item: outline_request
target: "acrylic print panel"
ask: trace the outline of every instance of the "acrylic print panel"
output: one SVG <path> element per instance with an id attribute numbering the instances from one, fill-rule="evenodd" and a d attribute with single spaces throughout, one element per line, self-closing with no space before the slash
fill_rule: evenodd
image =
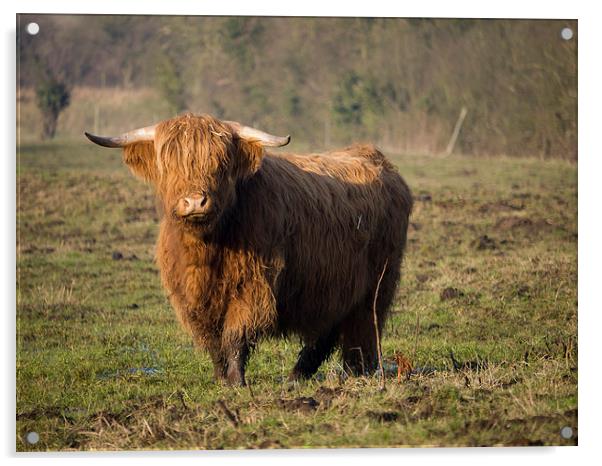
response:
<path id="1" fill-rule="evenodd" d="M 572 20 L 510 20 L 36 15 L 17 16 L 17 144 L 18 171 L 16 447 L 18 451 L 572 445 L 577 444 L 577 22 Z"/>

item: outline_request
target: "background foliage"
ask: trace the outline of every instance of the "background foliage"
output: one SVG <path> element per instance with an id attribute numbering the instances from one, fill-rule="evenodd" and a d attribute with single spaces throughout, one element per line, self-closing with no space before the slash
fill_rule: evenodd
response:
<path id="1" fill-rule="evenodd" d="M 53 138 L 55 134 L 57 122 L 61 111 L 69 105 L 70 98 L 70 94 L 65 84 L 54 79 L 50 78 L 40 81 L 36 88 L 36 103 L 43 116 L 44 122 L 42 133 L 42 138 Z"/>
<path id="2" fill-rule="evenodd" d="M 577 21 L 549 20 L 471 20 L 453 19 L 205 17 L 21 15 L 22 26 L 33 20 L 40 24 L 40 34 L 30 37 L 22 27 L 18 32 L 20 100 L 29 123 L 37 120 L 35 107 L 28 107 L 28 89 L 36 87 L 39 66 L 47 66 L 58 80 L 88 96 L 88 105 L 67 109 L 59 119 L 58 133 L 64 137 L 79 137 L 85 124 L 105 131 L 133 128 L 187 110 L 243 121 L 273 132 L 292 133 L 294 141 L 315 148 L 344 144 L 361 138 L 397 152 L 439 153 L 444 150 L 463 105 L 469 110 L 455 150 L 471 154 L 577 158 L 577 40 L 563 41 L 559 31 L 568 26 L 576 33 Z M 123 98 L 108 98 L 109 92 Z M 31 135 L 41 132 L 31 127 Z"/>

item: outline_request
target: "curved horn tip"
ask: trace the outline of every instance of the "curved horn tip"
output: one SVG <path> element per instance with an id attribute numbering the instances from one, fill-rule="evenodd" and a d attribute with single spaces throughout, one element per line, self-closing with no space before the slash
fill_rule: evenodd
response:
<path id="1" fill-rule="evenodd" d="M 257 138 L 264 146 L 269 147 L 282 147 L 288 145 L 291 139 L 290 135 L 286 135 L 288 136 L 282 137 L 272 136 L 271 138 L 267 140 L 263 140 L 259 138 Z"/>
<path id="2" fill-rule="evenodd" d="M 291 139 L 290 135 L 283 137 L 271 136 L 270 139 L 264 140 L 266 139 L 257 138 L 264 146 L 269 147 L 281 147 L 285 146 L 289 143 Z"/>
<path id="3" fill-rule="evenodd" d="M 85 136 L 92 142 L 96 144 L 104 147 L 113 148 L 117 148 L 121 147 L 121 145 L 116 143 L 109 138 L 94 135 L 90 133 L 86 132 L 84 132 Z"/>

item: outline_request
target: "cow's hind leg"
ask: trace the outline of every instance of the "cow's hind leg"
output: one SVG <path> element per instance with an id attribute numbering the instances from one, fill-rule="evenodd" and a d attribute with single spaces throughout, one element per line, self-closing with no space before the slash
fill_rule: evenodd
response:
<path id="1" fill-rule="evenodd" d="M 374 316 L 374 300 L 376 287 L 366 295 L 360 304 L 355 307 L 343 321 L 341 325 L 341 340 L 343 364 L 346 371 L 354 375 L 363 375 L 373 373 L 377 367 L 378 362 L 377 337 L 377 332 L 382 342 L 383 330 L 388 311 L 394 296 L 396 285 L 399 279 L 399 270 L 397 266 L 385 271 L 376 301 L 376 324 Z"/>
<path id="2" fill-rule="evenodd" d="M 304 346 L 299 354 L 297 362 L 290 375 L 289 380 L 294 381 L 311 378 L 317 371 L 320 366 L 332 353 L 339 339 L 339 328 L 335 327 L 326 335 L 317 339 L 313 344 Z"/>
<path id="3" fill-rule="evenodd" d="M 342 325 L 342 352 L 343 366 L 346 371 L 354 375 L 362 375 L 369 374 L 375 370 L 377 361 L 377 352 L 376 335 L 372 316 L 368 309 L 355 309 L 353 313 L 346 318 Z"/>

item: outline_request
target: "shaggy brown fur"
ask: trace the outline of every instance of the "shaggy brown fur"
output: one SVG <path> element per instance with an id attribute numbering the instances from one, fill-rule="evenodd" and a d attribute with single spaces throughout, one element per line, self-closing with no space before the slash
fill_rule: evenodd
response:
<path id="1" fill-rule="evenodd" d="M 157 258 L 163 284 L 179 319 L 198 345 L 208 350 L 214 363 L 216 377 L 235 384 L 244 384 L 244 367 L 250 350 L 261 336 L 299 335 L 305 345 L 291 375 L 293 379 L 310 377 L 337 346 L 341 347 L 345 366 L 355 374 L 373 370 L 376 362 L 376 347 L 372 308 L 377 281 L 386 261 L 388 266 L 380 287 L 377 304 L 378 325 L 381 332 L 399 279 L 412 199 L 408 187 L 388 160 L 372 146 L 358 145 L 334 152 L 301 156 L 290 154 L 265 154 L 262 145 L 240 140 L 228 125 L 210 116 L 195 116 L 189 114 L 160 123 L 156 130 L 154 143 L 139 143 L 124 147 L 124 159 L 134 173 L 154 185 L 164 209 L 157 249 Z M 211 207 L 209 215 L 200 222 L 177 217 L 174 206 L 180 198 L 201 192 L 208 193 Z"/>

